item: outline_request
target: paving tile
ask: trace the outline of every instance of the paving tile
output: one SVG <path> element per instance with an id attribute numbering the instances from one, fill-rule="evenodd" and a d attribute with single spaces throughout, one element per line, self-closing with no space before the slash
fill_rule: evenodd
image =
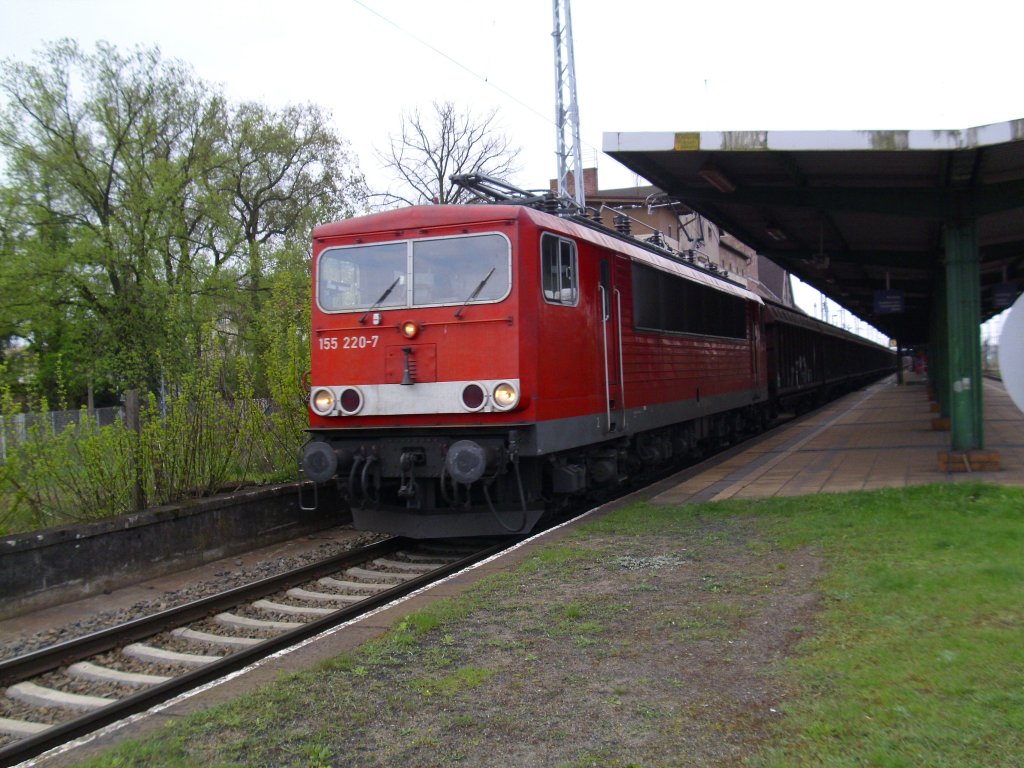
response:
<path id="1" fill-rule="evenodd" d="M 657 504 L 676 504 L 713 499 L 747 499 L 893 487 L 930 483 L 979 481 L 1024 487 L 1024 416 L 1013 404 L 1000 383 L 985 381 L 984 429 L 986 448 L 1000 452 L 1001 470 L 997 472 L 944 473 L 939 470 L 938 453 L 949 449 L 949 432 L 932 430 L 933 413 L 921 383 L 897 384 L 893 378 L 846 397 L 778 431 L 754 445 L 660 493 L 652 501 Z"/>

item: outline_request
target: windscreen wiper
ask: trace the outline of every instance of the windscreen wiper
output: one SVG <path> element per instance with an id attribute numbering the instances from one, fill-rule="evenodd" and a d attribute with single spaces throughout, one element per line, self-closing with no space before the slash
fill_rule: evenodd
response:
<path id="1" fill-rule="evenodd" d="M 475 299 L 483 289 L 497 268 L 493 266 L 491 269 L 470 295 L 455 313 L 455 318 L 460 318 L 463 311 L 468 303 Z"/>
<path id="2" fill-rule="evenodd" d="M 382 303 L 386 300 L 395 287 L 400 281 L 402 276 L 401 275 L 396 278 L 386 290 L 382 294 L 366 311 L 360 318 L 358 322 L 364 325 L 368 315 Z"/>

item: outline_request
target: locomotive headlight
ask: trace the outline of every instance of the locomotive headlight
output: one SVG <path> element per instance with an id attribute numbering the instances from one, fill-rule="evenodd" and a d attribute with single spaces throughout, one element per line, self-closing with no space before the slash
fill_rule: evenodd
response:
<path id="1" fill-rule="evenodd" d="M 493 392 L 493 399 L 494 407 L 499 410 L 508 410 L 514 407 L 518 403 L 519 393 L 511 383 L 503 382 L 496 386 Z"/>
<path id="2" fill-rule="evenodd" d="M 333 411 L 336 403 L 336 399 L 334 393 L 329 388 L 318 388 L 313 390 L 310 400 L 313 410 L 320 415 L 327 415 Z"/>
<path id="3" fill-rule="evenodd" d="M 347 387 L 341 392 L 340 399 L 340 407 L 344 415 L 353 415 L 357 413 L 362 409 L 363 403 L 363 396 L 359 389 L 352 387 Z"/>
<path id="4" fill-rule="evenodd" d="M 418 335 L 420 330 L 419 326 L 416 322 L 406 321 L 401 324 L 400 329 L 401 333 L 408 339 L 413 339 Z"/>
<path id="5" fill-rule="evenodd" d="M 486 394 L 484 389 L 479 383 L 469 383 L 462 389 L 461 396 L 461 400 L 464 408 L 469 411 L 474 412 L 481 410 L 484 406 L 486 401 Z"/>

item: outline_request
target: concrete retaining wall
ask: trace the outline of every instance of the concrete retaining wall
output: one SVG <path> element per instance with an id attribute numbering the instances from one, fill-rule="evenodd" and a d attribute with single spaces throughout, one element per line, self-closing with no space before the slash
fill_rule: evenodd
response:
<path id="1" fill-rule="evenodd" d="M 0 618 L 9 618 L 28 611 L 65 602 L 146 579 L 174 569 L 190 567 L 349 521 L 351 517 L 333 488 L 320 488 L 317 511 L 301 511 L 296 484 L 257 488 L 228 495 L 202 499 L 90 524 L 18 535 L 0 540 Z"/>

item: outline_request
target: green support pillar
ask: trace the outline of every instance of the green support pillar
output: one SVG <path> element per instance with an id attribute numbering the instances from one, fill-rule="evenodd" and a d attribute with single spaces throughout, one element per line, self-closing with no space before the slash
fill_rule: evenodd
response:
<path id="1" fill-rule="evenodd" d="M 939 414 L 940 418 L 950 418 L 950 393 L 948 369 L 948 321 L 946 283 L 946 274 L 940 274 L 936 282 L 935 290 L 932 296 L 933 311 L 931 317 L 929 347 L 928 351 L 929 361 L 929 379 L 936 401 L 940 406 Z"/>
<path id="2" fill-rule="evenodd" d="M 952 451 L 969 451 L 983 448 L 983 425 L 980 326 L 981 319 L 980 298 L 980 266 L 975 221 L 948 222 L 945 231 L 945 286 L 947 316 L 946 375 L 948 388 Z"/>

